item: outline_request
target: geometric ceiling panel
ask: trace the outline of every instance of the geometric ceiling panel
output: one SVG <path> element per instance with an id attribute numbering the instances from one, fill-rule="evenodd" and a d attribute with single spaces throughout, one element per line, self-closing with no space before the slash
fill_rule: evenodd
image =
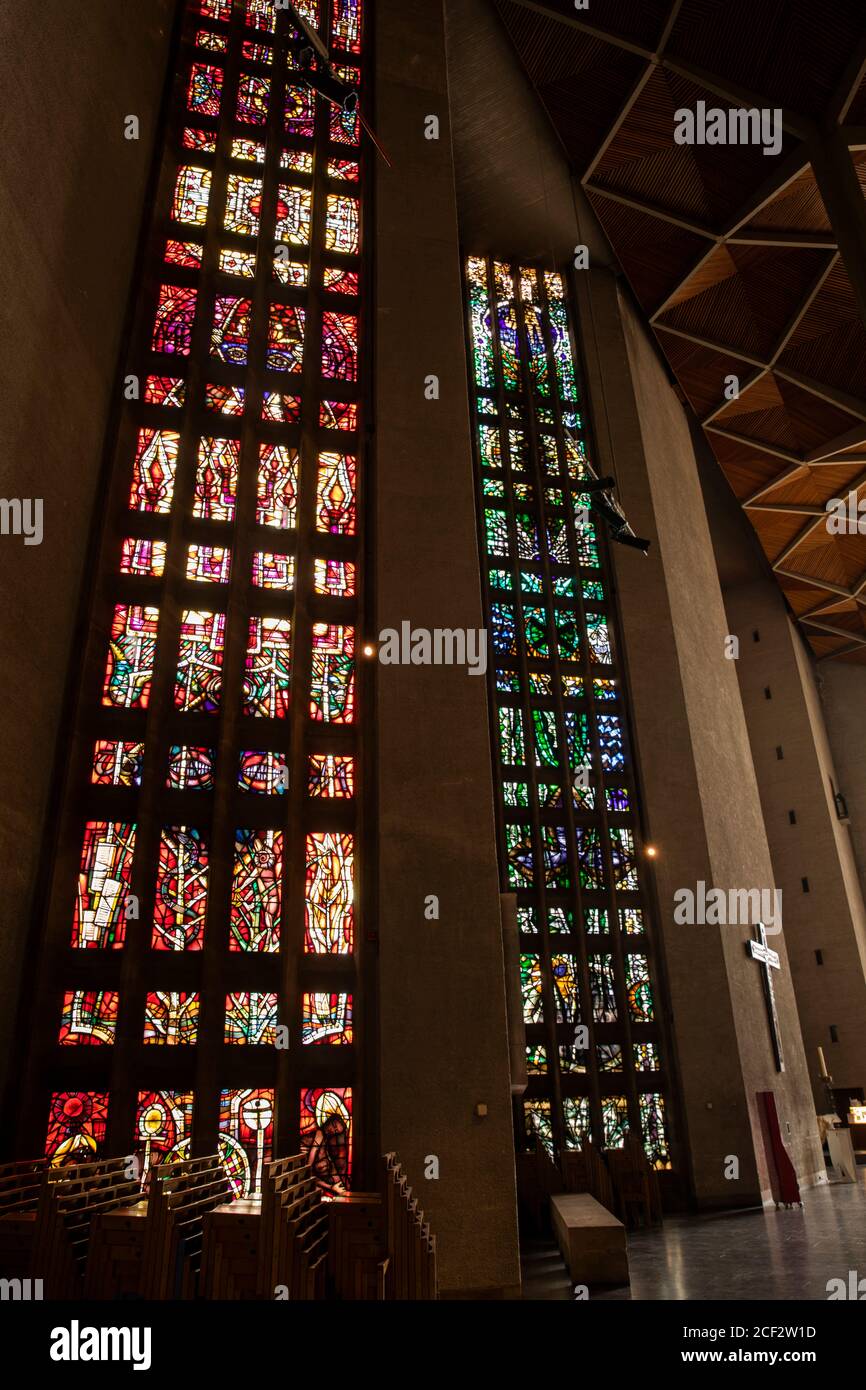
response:
<path id="1" fill-rule="evenodd" d="M 866 662 L 866 536 L 830 534 L 824 503 L 854 490 L 866 499 L 866 224 L 856 187 L 866 196 L 866 6 L 862 0 L 834 0 L 831 6 L 802 0 L 594 0 L 584 12 L 565 0 L 495 0 L 496 7 L 629 283 L 736 497 L 744 507 L 788 601 L 818 656 Z M 759 144 L 679 145 L 674 141 L 675 113 L 702 101 L 721 109 L 781 107 L 784 134 L 779 153 L 764 155 Z M 726 399 L 731 375 L 738 379 L 738 398 Z"/>

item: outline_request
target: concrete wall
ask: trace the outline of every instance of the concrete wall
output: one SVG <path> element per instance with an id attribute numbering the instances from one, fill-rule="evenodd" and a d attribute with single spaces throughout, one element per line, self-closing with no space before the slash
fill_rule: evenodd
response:
<path id="1" fill-rule="evenodd" d="M 848 662 L 828 660 L 818 666 L 817 679 L 834 763 L 839 775 L 837 786 L 846 799 L 850 818 L 848 830 L 861 885 L 866 888 L 866 740 L 863 735 L 863 718 L 866 707 L 866 667 Z"/>
<path id="2" fill-rule="evenodd" d="M 25 547 L 21 537 L 0 536 L 0 667 L 0 865 L 0 1087 L 15 1056 L 10 1040 L 45 814 L 51 799 L 50 779 L 69 657 L 77 640 L 75 624 L 101 457 L 165 75 L 173 0 L 136 0 L 135 5 L 99 0 L 78 5 L 48 0 L 41 4 L 6 5 L 0 14 L 0 86 L 4 95 L 4 147 L 0 181 L 0 220 L 4 229 L 0 289 L 7 325 L 0 348 L 3 404 L 0 414 L 0 496 L 44 499 L 43 545 Z M 140 116 L 141 140 L 124 140 L 124 116 Z"/>
<path id="3" fill-rule="evenodd" d="M 785 931 L 815 1104 L 820 1111 L 827 1109 L 825 1092 L 819 1078 L 818 1045 L 822 1048 L 837 1087 L 866 1086 L 866 915 L 853 835 L 862 837 L 863 784 L 862 715 L 860 668 L 834 663 L 839 674 L 830 705 L 834 741 L 831 747 L 820 696 L 831 663 L 816 664 L 801 634 L 789 616 L 784 599 L 747 522 L 712 459 L 701 469 L 730 631 L 740 642 L 736 664 L 774 871 L 782 892 Z M 831 787 L 845 789 L 851 783 L 852 828 L 838 821 Z M 831 1041 L 830 1026 L 836 1026 L 838 1042 Z"/>
<path id="4" fill-rule="evenodd" d="M 643 325 L 607 272 L 575 275 L 601 471 L 615 473 L 622 502 L 636 531 L 654 541 L 649 557 L 614 547 L 629 679 L 650 839 L 659 851 L 654 864 L 694 1192 L 700 1204 L 714 1205 L 769 1198 L 770 1186 L 755 1092 L 774 1090 L 787 1147 L 803 1184 L 814 1182 L 823 1171 L 791 979 L 782 938 L 772 940 L 784 961 L 776 983 L 786 1070 L 776 1073 L 759 969 L 745 951 L 750 926 L 675 925 L 674 891 L 703 882 L 719 888 L 774 888 L 773 873 L 734 663 L 723 656 L 727 625 L 687 420 Z M 740 1158 L 739 1180 L 724 1177 L 728 1154 Z"/>
<path id="5" fill-rule="evenodd" d="M 378 676 L 381 1121 L 382 1146 L 397 1149 L 438 1240 L 440 1284 L 445 1293 L 488 1295 L 516 1292 L 519 1285 L 515 1177 L 503 955 L 485 681 L 457 667 L 380 666 Z M 424 628 L 483 628 L 476 532 L 459 247 L 449 120 L 442 5 L 434 0 L 380 0 L 377 10 L 377 120 L 394 169 L 380 169 L 377 188 L 377 419 L 375 467 L 377 630 L 407 621 Z M 424 140 L 424 120 L 430 113 L 440 116 L 440 140 Z M 424 378 L 434 372 L 440 379 L 440 400 L 425 400 Z M 425 920 L 425 897 L 439 899 L 439 919 Z M 426 1157 L 437 1156 L 439 1180 L 425 1180 Z"/>

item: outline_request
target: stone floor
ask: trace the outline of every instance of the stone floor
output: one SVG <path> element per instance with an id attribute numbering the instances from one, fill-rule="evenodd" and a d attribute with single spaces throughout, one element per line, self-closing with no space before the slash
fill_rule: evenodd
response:
<path id="1" fill-rule="evenodd" d="M 660 1230 L 632 1232 L 628 1238 L 631 1287 L 592 1291 L 592 1299 L 683 1300 L 827 1300 L 827 1281 L 832 1278 L 847 1280 L 850 1269 L 866 1279 L 866 1173 L 862 1169 L 856 1185 L 835 1184 L 803 1192 L 804 1209 L 767 1209 L 700 1217 L 669 1216 Z M 564 1265 L 554 1244 L 536 1243 L 524 1249 L 524 1299 L 570 1299 L 573 1295 Z"/>

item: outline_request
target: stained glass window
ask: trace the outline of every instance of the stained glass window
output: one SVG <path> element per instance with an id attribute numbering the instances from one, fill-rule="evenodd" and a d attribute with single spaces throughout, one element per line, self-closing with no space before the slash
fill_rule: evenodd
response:
<path id="1" fill-rule="evenodd" d="M 365 557 L 363 469 L 366 461 L 368 180 L 375 154 L 355 113 L 335 110 L 296 78 L 307 39 L 276 0 L 185 0 L 172 64 L 180 79 L 168 97 L 158 188 L 133 299 L 123 376 L 140 387 L 124 392 L 111 445 L 114 475 L 97 504 L 105 536 L 87 614 L 87 656 L 76 650 L 70 786 L 59 807 L 44 927 L 60 953 L 35 983 L 33 1065 L 41 1086 L 37 1133 L 21 1135 L 22 1152 L 44 1149 L 59 1163 L 110 1152 L 138 1153 L 145 1165 L 190 1155 L 196 1116 L 196 1152 L 221 1152 L 235 1195 L 256 1194 L 279 1131 L 286 1154 L 303 1147 L 328 1192 L 345 1190 L 355 1165 L 372 1184 L 376 1155 L 352 1148 L 353 1100 L 366 1094 L 357 1047 L 366 1005 L 366 941 L 354 892 L 360 816 L 365 814 L 363 689 L 356 666 Z M 364 0 L 298 0 L 302 14 L 320 31 L 341 74 L 367 102 Z M 294 1034 L 284 1052 L 277 1044 L 282 1010 Z M 89 953 L 69 969 L 69 947 Z"/>
<path id="2" fill-rule="evenodd" d="M 592 452 L 574 353 L 564 277 L 554 272 L 471 255 L 465 267 L 481 546 L 490 655 L 494 769 L 500 792 L 502 886 L 517 894 L 529 1083 L 518 1113 L 518 1132 L 543 1144 L 552 1157 L 589 1139 L 600 1146 L 621 1144 L 628 1129 L 640 1135 L 655 1166 L 671 1165 L 664 1104 L 664 1045 L 654 1004 L 653 963 L 647 934 L 646 883 L 639 856 L 639 812 L 629 737 L 626 693 L 618 676 L 616 613 L 607 551 L 580 487 Z M 589 1047 L 575 1043 L 577 1025 L 588 1028 Z M 644 1095 L 649 1071 L 655 1091 Z"/>
<path id="3" fill-rule="evenodd" d="M 197 1040 L 200 997 L 198 993 L 171 992 L 148 992 L 146 998 L 143 1042 L 147 1044 L 172 1046 L 194 1044 Z"/>
<path id="4" fill-rule="evenodd" d="M 230 951 L 273 953 L 279 950 L 282 885 L 283 833 L 277 830 L 259 831 L 240 829 L 236 832 L 230 920 Z"/>
<path id="5" fill-rule="evenodd" d="M 273 1088 L 231 1089 L 222 1091 L 220 1107 L 219 1130 L 224 1149 L 223 1159 L 234 1195 L 240 1199 L 260 1195 L 266 1163 L 270 1161 L 273 1151 L 275 1101 Z"/>
<path id="6" fill-rule="evenodd" d="M 81 949 L 122 948 L 126 932 L 128 899 L 136 837 L 136 826 L 132 824 L 92 822 L 86 825 L 72 926 L 72 946 Z"/>
<path id="7" fill-rule="evenodd" d="M 326 1191 L 335 1196 L 345 1193 L 350 1187 L 352 1164 L 352 1092 L 350 1088 L 310 1088 L 302 1091 L 300 1128 L 301 1144 L 313 1173 Z"/>
<path id="8" fill-rule="evenodd" d="M 92 1161 L 100 1155 L 106 1135 L 109 1097 L 105 1092 L 64 1091 L 52 1094 L 44 1152 L 53 1167 Z"/>
<path id="9" fill-rule="evenodd" d="M 305 948 L 308 952 L 322 954 L 349 954 L 353 947 L 354 858 L 352 837 L 346 834 L 314 833 L 307 838 L 306 877 L 306 933 Z"/>
<path id="10" fill-rule="evenodd" d="M 185 827 L 163 828 L 160 841 L 152 946 L 157 950 L 201 950 L 203 946 L 208 884 L 208 856 L 207 847 L 199 831 Z"/>
<path id="11" fill-rule="evenodd" d="M 65 992 L 62 1017 L 58 1042 L 66 1046 L 110 1044 L 114 1042 L 116 1032 L 119 994 L 115 991 L 97 991 L 78 990 Z"/>
<path id="12" fill-rule="evenodd" d="M 146 1182 L 151 1167 L 164 1162 L 171 1162 L 172 1158 L 187 1157 L 193 1113 L 193 1095 L 189 1092 L 167 1091 L 141 1091 L 138 1096 L 135 1123 L 135 1139 L 133 1151 L 139 1156 L 142 1187 Z"/>
<path id="13" fill-rule="evenodd" d="M 248 992 L 229 994 L 226 999 L 225 1028 L 225 1042 L 229 1044 L 274 1045 L 276 1040 L 277 1016 L 277 995 L 273 993 Z"/>

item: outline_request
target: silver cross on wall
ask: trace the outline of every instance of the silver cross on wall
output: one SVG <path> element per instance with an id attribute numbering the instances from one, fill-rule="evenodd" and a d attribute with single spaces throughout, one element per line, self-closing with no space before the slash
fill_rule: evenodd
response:
<path id="1" fill-rule="evenodd" d="M 762 922 L 757 922 L 756 929 L 758 939 L 746 941 L 747 952 L 762 965 L 762 978 L 771 1036 L 777 1072 L 785 1071 L 784 1065 L 775 996 L 771 971 L 781 969 L 780 955 L 770 948 L 767 942 L 766 928 Z"/>

